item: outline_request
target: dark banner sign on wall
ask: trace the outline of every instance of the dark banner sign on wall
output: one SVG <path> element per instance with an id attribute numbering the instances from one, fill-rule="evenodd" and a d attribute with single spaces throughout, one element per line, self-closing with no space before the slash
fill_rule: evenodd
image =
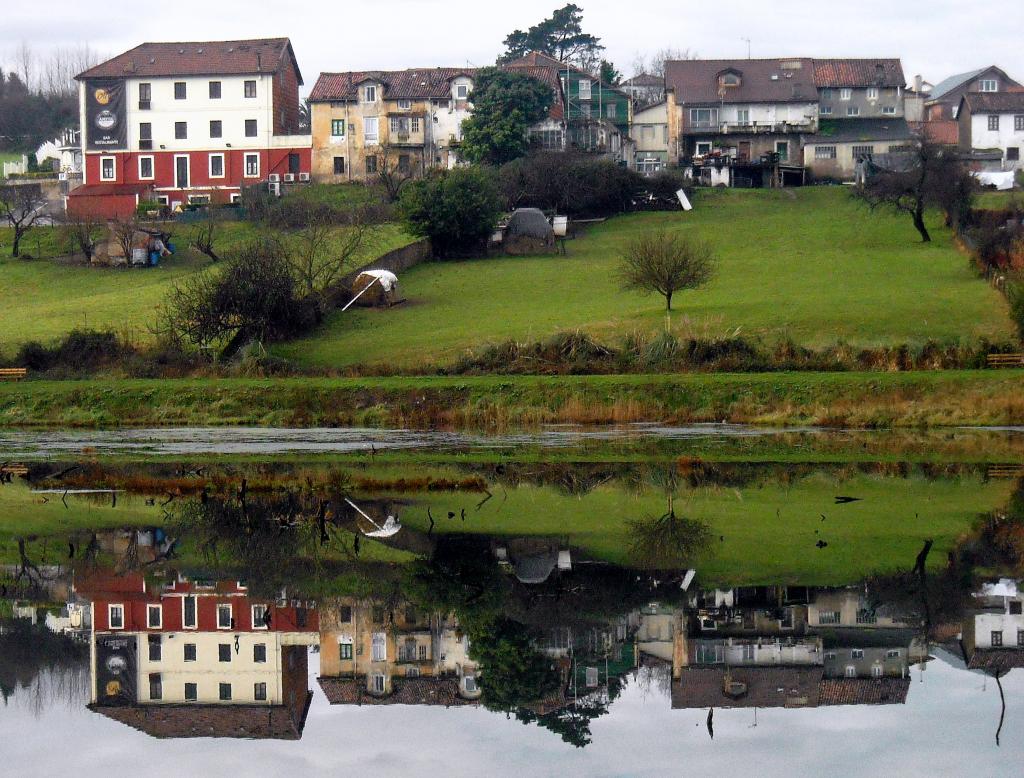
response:
<path id="1" fill-rule="evenodd" d="M 125 85 L 123 80 L 115 79 L 103 79 L 86 81 L 86 93 L 87 147 L 91 150 L 117 150 L 127 148 L 127 125 Z"/>
<path id="2" fill-rule="evenodd" d="M 97 701 L 106 704 L 131 704 L 137 702 L 137 681 L 136 677 L 137 657 L 136 637 L 132 636 L 110 635 L 97 636 L 96 649 Z"/>

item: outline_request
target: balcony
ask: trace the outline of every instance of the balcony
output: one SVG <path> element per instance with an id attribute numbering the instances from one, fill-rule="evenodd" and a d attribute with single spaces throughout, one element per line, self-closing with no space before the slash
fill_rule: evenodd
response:
<path id="1" fill-rule="evenodd" d="M 424 133 L 422 130 L 417 132 L 405 131 L 390 132 L 388 136 L 388 140 L 392 146 L 405 146 L 418 147 L 424 145 Z"/>
<path id="2" fill-rule="evenodd" d="M 703 135 L 716 134 L 725 135 L 788 134 L 816 132 L 816 123 L 813 119 L 809 119 L 804 122 L 751 122 L 747 123 L 731 122 L 691 122 L 686 124 L 683 129 L 683 134 L 696 135 Z"/>

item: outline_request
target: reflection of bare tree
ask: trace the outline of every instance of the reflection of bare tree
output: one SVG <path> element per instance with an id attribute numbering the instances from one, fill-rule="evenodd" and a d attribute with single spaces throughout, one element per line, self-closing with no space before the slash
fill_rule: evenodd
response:
<path id="1" fill-rule="evenodd" d="M 699 520 L 676 515 L 670 501 L 669 511 L 659 517 L 636 520 L 629 522 L 630 544 L 630 554 L 634 562 L 641 567 L 659 570 L 678 569 L 691 565 L 699 556 L 710 549 L 711 531 L 707 524 Z"/>
<path id="2" fill-rule="evenodd" d="M 645 699 L 654 694 L 666 699 L 671 693 L 671 666 L 660 662 L 641 666 L 634 672 L 634 681 Z"/>
<path id="3" fill-rule="evenodd" d="M 60 701 L 76 707 L 84 702 L 88 695 L 88 646 L 74 641 L 66 636 L 55 634 L 42 625 L 32 625 L 28 620 L 17 619 L 7 624 L 0 638 L 0 693 L 6 705 L 10 699 L 27 706 L 36 716 Z"/>

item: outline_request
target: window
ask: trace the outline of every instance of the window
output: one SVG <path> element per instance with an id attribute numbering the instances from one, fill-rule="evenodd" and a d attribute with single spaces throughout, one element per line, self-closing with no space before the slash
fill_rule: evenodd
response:
<path id="1" fill-rule="evenodd" d="M 225 174 L 224 169 L 224 155 L 217 153 L 209 155 L 209 176 L 212 178 L 223 178 Z"/>
<path id="2" fill-rule="evenodd" d="M 578 95 L 580 100 L 590 100 L 592 96 L 592 82 L 588 79 L 583 79 L 578 82 Z"/>
<path id="3" fill-rule="evenodd" d="M 1014 130 L 1018 132 L 1024 131 L 1024 115 L 1014 115 Z"/>
<path id="4" fill-rule="evenodd" d="M 420 672 L 419 668 L 415 667 L 407 667 L 405 673 L 406 677 L 420 677 Z"/>
<path id="5" fill-rule="evenodd" d="M 188 200 L 189 204 L 196 205 L 209 205 L 210 201 L 210 195 L 188 195 Z"/>
<path id="6" fill-rule="evenodd" d="M 393 133 L 403 133 L 407 134 L 409 131 L 410 123 L 408 118 L 404 117 L 390 117 L 390 131 Z"/>
<path id="7" fill-rule="evenodd" d="M 562 150 L 562 132 L 559 130 L 544 130 L 542 131 L 534 131 L 530 133 L 530 139 L 533 144 L 544 150 Z"/>
<path id="8" fill-rule="evenodd" d="M 701 109 L 690 109 L 690 125 L 700 127 L 709 127 L 718 125 L 718 109 L 714 108 L 705 108 Z"/>
<path id="9" fill-rule="evenodd" d="M 836 159 L 837 155 L 836 146 L 815 146 L 815 159 Z M 824 612 L 820 614 L 820 623 L 825 624 L 832 624 L 839 623 L 839 616 L 838 612 Z M 835 621 L 827 621 L 826 617 L 830 618 L 834 617 Z"/>
<path id="10" fill-rule="evenodd" d="M 245 137 L 256 137 L 258 133 L 257 126 L 257 120 L 253 119 L 245 119 Z"/>
<path id="11" fill-rule="evenodd" d="M 584 103 L 579 106 L 579 112 L 582 117 L 586 118 L 590 118 L 592 114 L 592 107 L 590 103 Z"/>
<path id="12" fill-rule="evenodd" d="M 100 160 L 100 181 L 112 181 L 116 179 L 116 159 L 113 157 L 102 157 Z"/>
<path id="13" fill-rule="evenodd" d="M 847 107 L 847 116 L 860 116 L 860 108 L 857 106 L 851 106 L 853 105 Z"/>
<path id="14" fill-rule="evenodd" d="M 1024 605 L 1021 600 L 1010 600 L 1008 603 L 1008 613 L 1011 615 L 1021 615 L 1024 608 L 1021 607 Z"/>
<path id="15" fill-rule="evenodd" d="M 711 153 L 712 149 L 712 142 L 698 142 L 696 145 L 696 156 L 703 156 Z"/>
<path id="16" fill-rule="evenodd" d="M 123 605 L 108 605 L 108 619 L 110 629 L 124 629 L 124 609 Z"/>
<path id="17" fill-rule="evenodd" d="M 1002 631 L 991 631 L 991 647 L 1003 647 L 1003 636 Z"/>
<path id="18" fill-rule="evenodd" d="M 377 98 L 377 90 L 376 86 L 366 86 L 363 90 L 363 94 L 364 102 L 368 103 L 372 103 L 376 102 Z"/>
<path id="19" fill-rule="evenodd" d="M 871 672 L 873 678 L 881 678 L 883 675 L 883 666 L 879 664 L 874 664 L 876 665 L 872 665 Z"/>
<path id="20" fill-rule="evenodd" d="M 411 131 L 414 133 L 418 133 L 420 130 L 420 121 L 419 117 L 413 117 L 411 120 Z M 461 132 L 461 123 L 460 125 L 460 134 Z"/>
<path id="21" fill-rule="evenodd" d="M 836 653 L 832 651 L 830 651 L 825 653 L 825 660 L 827 661 L 831 661 L 836 659 Z"/>
<path id="22" fill-rule="evenodd" d="M 987 126 L 989 131 L 998 131 L 1000 126 L 1000 119 L 999 115 L 989 115 L 987 121 Z"/>
<path id="23" fill-rule="evenodd" d="M 372 682 L 372 690 L 376 693 L 384 693 L 385 689 L 385 678 L 383 674 L 379 673 L 376 673 L 371 676 Z"/>
<path id="24" fill-rule="evenodd" d="M 851 649 L 851 659 L 862 659 L 864 656 L 864 651 L 861 649 Z"/>
<path id="25" fill-rule="evenodd" d="M 265 701 L 267 698 L 267 684 L 264 682 L 254 683 L 254 699 L 257 701 Z"/>
<path id="26" fill-rule="evenodd" d="M 220 99 L 222 95 L 222 85 L 220 81 L 209 81 L 209 99 Z"/>
<path id="27" fill-rule="evenodd" d="M 154 158 L 151 156 L 139 156 L 139 178 L 142 180 L 150 180 L 154 178 Z"/>
<path id="28" fill-rule="evenodd" d="M 143 122 L 139 124 L 139 148 L 142 150 L 152 149 L 152 124 L 148 122 Z"/>
<path id="29" fill-rule="evenodd" d="M 187 88 L 185 82 L 174 82 L 174 99 L 178 100 L 182 100 L 186 99 L 187 95 Z"/>
<path id="30" fill-rule="evenodd" d="M 402 174 L 407 174 L 411 171 L 410 158 L 409 154 L 402 154 L 398 156 L 398 172 Z"/>
<path id="31" fill-rule="evenodd" d="M 254 604 L 251 609 L 252 625 L 253 629 L 267 629 L 270 622 L 269 609 L 267 605 L 263 604 Z"/>
<path id="32" fill-rule="evenodd" d="M 980 83 L 980 92 L 998 92 L 998 82 L 994 79 L 983 79 Z"/>
<path id="33" fill-rule="evenodd" d="M 820 96 L 822 100 L 831 100 L 833 96 L 833 90 L 830 88 L 823 88 L 821 91 Z"/>
<path id="34" fill-rule="evenodd" d="M 464 100 L 468 99 L 469 86 L 465 84 L 456 85 L 456 100 Z"/>
<path id="35" fill-rule="evenodd" d="M 737 124 L 742 125 L 750 125 L 750 110 L 747 108 L 742 108 L 737 110 Z"/>
<path id="36" fill-rule="evenodd" d="M 397 106 L 399 110 L 411 110 L 411 100 L 407 99 L 399 99 L 397 102 Z"/>
<path id="37" fill-rule="evenodd" d="M 185 662 L 195 662 L 197 657 L 197 649 L 196 644 L 186 643 L 183 648 L 183 658 Z"/>
<path id="38" fill-rule="evenodd" d="M 364 138 L 365 143 L 375 143 L 378 141 L 379 125 L 378 117 L 366 117 L 363 122 Z"/>
<path id="39" fill-rule="evenodd" d="M 789 145 L 788 141 L 777 141 L 775 145 L 775 150 L 778 155 L 781 162 L 784 162 L 788 160 Z M 791 612 L 787 612 L 791 617 Z"/>
<path id="40" fill-rule="evenodd" d="M 196 616 L 196 600 L 194 596 L 187 596 L 183 598 L 183 628 L 195 629 L 197 625 Z"/>
<path id="41" fill-rule="evenodd" d="M 606 107 L 606 118 L 613 120 L 617 118 L 617 104 L 613 103 L 609 103 Z"/>
<path id="42" fill-rule="evenodd" d="M 1018 647 L 1024 647 L 1024 630 L 1018 628 L 1017 635 L 1017 643 Z"/>
<path id="43" fill-rule="evenodd" d="M 257 97 L 256 90 L 256 80 L 246 80 L 244 83 L 244 97 L 249 99 L 253 99 Z"/>
<path id="44" fill-rule="evenodd" d="M 832 106 L 828 105 L 821 105 L 819 113 L 824 116 L 829 116 L 833 114 L 833 110 Z"/>
<path id="45" fill-rule="evenodd" d="M 372 633 L 372 661 L 386 661 L 386 636 L 383 632 Z"/>
<path id="46" fill-rule="evenodd" d="M 219 699 L 222 701 L 230 701 L 232 698 L 232 689 L 231 684 L 227 683 L 219 683 Z"/>
<path id="47" fill-rule="evenodd" d="M 472 693 L 476 691 L 475 677 L 471 676 L 465 676 L 463 680 L 463 685 L 466 691 L 467 692 Z"/>
<path id="48" fill-rule="evenodd" d="M 267 649 L 266 644 L 262 643 L 254 644 L 254 663 L 266 663 L 267 659 Z"/>
<path id="49" fill-rule="evenodd" d="M 218 644 L 218 661 L 222 663 L 227 663 L 231 662 L 231 644 Z"/>
<path id="50" fill-rule="evenodd" d="M 365 170 L 367 174 L 377 174 L 377 158 L 374 154 L 365 158 Z"/>
<path id="51" fill-rule="evenodd" d="M 217 629 L 231 629 L 233 625 L 232 605 L 227 603 L 217 604 Z"/>
<path id="52" fill-rule="evenodd" d="M 849 101 L 852 97 L 852 88 L 842 88 L 840 91 L 840 99 L 844 101 Z"/>
<path id="53" fill-rule="evenodd" d="M 418 655 L 418 659 L 421 661 L 425 661 L 427 658 L 427 646 L 424 644 L 420 644 L 417 649 Z"/>
<path id="54" fill-rule="evenodd" d="M 868 87 L 866 96 L 868 100 L 877 100 L 879 97 L 879 89 L 876 87 Z"/>
<path id="55" fill-rule="evenodd" d="M 244 157 L 244 176 L 251 178 L 258 178 L 260 174 L 260 158 L 258 153 L 247 153 Z"/>
<path id="56" fill-rule="evenodd" d="M 870 158 L 874 152 L 874 147 L 870 145 L 857 145 L 852 147 L 852 155 L 854 159 L 863 159 Z M 857 623 L 875 623 L 875 614 L 869 611 L 859 611 L 857 617 Z M 866 618 L 870 618 L 870 621 L 861 621 L 862 615 Z"/>
<path id="57" fill-rule="evenodd" d="M 897 153 L 906 153 L 911 151 L 911 147 L 907 145 L 890 145 L 888 148 L 888 153 L 892 154 Z"/>
<path id="58" fill-rule="evenodd" d="M 882 113 L 886 115 L 896 115 L 896 110 L 895 106 L 884 106 L 882 109 Z"/>
<path id="59" fill-rule="evenodd" d="M 150 108 L 151 104 L 151 83 L 139 83 L 139 110 L 146 110 Z"/>
<path id="60" fill-rule="evenodd" d="M 148 635 L 148 657 L 150 662 L 159 662 L 162 658 L 162 644 L 160 634 Z"/>
<path id="61" fill-rule="evenodd" d="M 845 667 L 845 676 L 848 678 L 855 678 L 857 674 L 855 666 L 850 665 Z"/>
<path id="62" fill-rule="evenodd" d="M 1006 157 L 1007 161 L 1019 161 L 1020 158 L 1019 147 L 1007 147 L 1006 152 Z"/>
<path id="63" fill-rule="evenodd" d="M 345 173 L 345 157 L 333 157 L 333 170 L 335 175 L 340 175 Z"/>
<path id="64" fill-rule="evenodd" d="M 159 673 L 149 674 L 149 700 L 162 700 L 162 685 L 161 676 Z"/>
<path id="65" fill-rule="evenodd" d="M 346 129 L 347 123 L 345 119 L 331 119 L 331 133 L 333 137 L 344 137 L 346 134 Z"/>
<path id="66" fill-rule="evenodd" d="M 221 138 L 223 134 L 222 127 L 222 120 L 210 120 L 209 127 L 210 138 Z"/>
<path id="67" fill-rule="evenodd" d="M 899 658 L 901 655 L 900 649 L 889 649 L 886 654 L 886 658 L 889 659 Z"/>
<path id="68" fill-rule="evenodd" d="M 175 139 L 187 139 L 187 122 L 183 121 L 176 121 L 174 124 L 174 135 Z"/>
<path id="69" fill-rule="evenodd" d="M 197 684 L 193 682 L 186 682 L 184 685 L 184 699 L 187 701 L 196 701 L 198 696 L 197 693 Z"/>
<path id="70" fill-rule="evenodd" d="M 353 647 L 352 643 L 343 642 L 339 644 L 339 658 L 342 660 L 351 660 L 353 657 Z"/>

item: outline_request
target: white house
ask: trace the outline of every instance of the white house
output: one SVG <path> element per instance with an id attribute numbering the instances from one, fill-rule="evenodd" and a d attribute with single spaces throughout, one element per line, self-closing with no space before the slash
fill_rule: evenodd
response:
<path id="1" fill-rule="evenodd" d="M 961 99 L 957 120 L 959 124 L 959 148 L 966 153 L 977 150 L 999 151 L 1002 156 L 1002 170 L 1021 170 L 1021 149 L 1024 144 L 1024 91 L 1008 92 L 974 92 L 965 94 Z"/>

